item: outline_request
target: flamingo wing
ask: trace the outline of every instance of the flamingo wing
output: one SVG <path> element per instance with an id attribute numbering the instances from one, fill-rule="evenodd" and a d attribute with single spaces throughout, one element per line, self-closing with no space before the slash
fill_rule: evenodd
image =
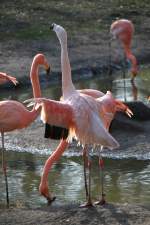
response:
<path id="1" fill-rule="evenodd" d="M 57 126 L 65 128 L 69 128 L 71 125 L 73 121 L 73 112 L 72 107 L 68 104 L 64 102 L 59 102 L 57 101 L 44 98 L 34 98 L 36 99 L 28 100 L 27 101 L 32 103 L 28 105 L 33 105 L 35 102 L 35 107 L 36 109 L 41 107 L 41 120 L 44 122 L 42 123 L 47 123 L 51 125 Z"/>
<path id="2" fill-rule="evenodd" d="M 102 145 L 111 149 L 116 148 L 119 146 L 118 142 L 112 137 L 104 126 L 103 120 L 100 116 L 99 111 L 99 104 L 90 96 L 84 94 L 80 94 L 80 95 L 73 96 L 73 98 L 69 100 L 69 101 L 72 106 L 74 114 L 74 118 L 75 124 L 74 128 L 75 128 L 74 132 L 72 133 L 72 137 L 74 137 L 80 142 L 84 145 L 86 144 L 97 145 Z"/>

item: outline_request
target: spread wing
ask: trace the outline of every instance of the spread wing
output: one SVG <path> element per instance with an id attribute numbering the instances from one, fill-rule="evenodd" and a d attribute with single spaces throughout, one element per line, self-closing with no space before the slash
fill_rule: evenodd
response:
<path id="1" fill-rule="evenodd" d="M 35 107 L 36 109 L 41 108 L 41 119 L 43 122 L 44 123 L 48 123 L 48 124 L 57 126 L 61 127 L 68 128 L 71 126 L 73 118 L 73 111 L 71 106 L 70 105 L 63 102 L 53 100 L 44 98 L 34 98 L 36 99 L 31 99 L 26 101 L 26 102 L 30 102 L 29 106 L 35 104 Z"/>

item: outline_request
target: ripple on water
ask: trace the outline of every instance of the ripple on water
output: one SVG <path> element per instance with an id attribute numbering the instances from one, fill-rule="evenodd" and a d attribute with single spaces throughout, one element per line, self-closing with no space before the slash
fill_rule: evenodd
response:
<path id="1" fill-rule="evenodd" d="M 106 150 L 106 152 L 104 151 L 101 153 L 102 157 L 116 159 L 125 159 L 134 158 L 138 160 L 150 160 L 150 152 L 142 153 L 136 153 L 131 151 L 131 152 L 116 151 L 112 151 Z M 6 150 L 8 150 L 20 152 L 25 152 L 35 154 L 46 155 L 50 155 L 53 151 L 50 147 L 48 148 L 44 148 L 40 149 L 35 147 L 36 146 L 24 147 L 18 146 L 8 143 L 6 143 Z M 81 156 L 82 154 L 82 149 L 77 147 L 69 147 L 69 150 L 65 151 L 63 155 L 67 157 Z M 98 155 L 97 151 L 92 151 L 92 155 Z"/>

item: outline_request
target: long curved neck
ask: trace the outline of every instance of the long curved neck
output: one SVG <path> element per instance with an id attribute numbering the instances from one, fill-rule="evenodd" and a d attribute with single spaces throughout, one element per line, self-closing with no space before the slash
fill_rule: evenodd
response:
<path id="1" fill-rule="evenodd" d="M 30 76 L 32 87 L 33 91 L 33 95 L 35 99 L 36 98 L 41 97 L 41 91 L 39 79 L 39 66 L 36 60 L 34 60 L 31 67 Z"/>
<path id="2" fill-rule="evenodd" d="M 71 71 L 70 61 L 69 61 L 67 45 L 67 40 L 65 43 L 61 40 L 60 39 L 61 49 L 61 61 L 62 77 L 62 86 L 63 98 L 65 99 L 67 98 L 75 92 L 75 88 L 72 82 Z"/>
<path id="3" fill-rule="evenodd" d="M 47 160 L 44 166 L 42 178 L 41 178 L 42 180 L 40 181 L 45 182 L 47 181 L 48 174 L 52 166 L 55 162 L 59 160 L 59 159 L 62 155 L 63 153 L 66 149 L 68 145 L 68 142 L 65 140 L 61 140 L 60 144 L 58 146 L 54 152 L 52 154 Z"/>
<path id="4" fill-rule="evenodd" d="M 136 58 L 132 53 L 129 47 L 128 46 L 124 46 L 125 54 L 128 60 L 129 59 L 130 60 L 132 65 L 131 70 L 131 72 L 134 78 L 137 74 L 138 72 L 137 62 Z"/>

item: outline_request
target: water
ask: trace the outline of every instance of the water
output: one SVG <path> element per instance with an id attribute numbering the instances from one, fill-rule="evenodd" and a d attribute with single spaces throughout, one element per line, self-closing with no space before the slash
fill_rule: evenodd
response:
<path id="1" fill-rule="evenodd" d="M 150 202 L 150 190 L 149 186 L 150 182 L 150 160 L 120 159 L 105 159 L 105 171 L 104 175 L 105 179 L 105 191 L 108 202 L 118 202 L 123 203 L 127 202 L 132 203 L 140 203 L 145 204 Z M 11 204 L 19 207 L 26 206 L 37 207 L 46 204 L 46 200 L 39 194 L 38 189 L 44 163 L 48 156 L 43 154 L 43 155 L 38 154 L 38 153 L 10 151 L 8 148 L 7 155 L 8 176 L 10 200 Z M 50 189 L 57 197 L 57 203 L 72 202 L 83 202 L 85 199 L 82 158 L 79 156 L 72 157 L 69 153 L 67 157 L 63 156 L 58 163 L 54 165 L 49 175 L 49 185 Z M 140 77 L 136 78 L 135 84 L 130 83 L 129 75 L 123 82 L 122 74 L 113 75 L 112 79 L 106 79 L 98 78 L 86 81 L 75 82 L 76 88 L 80 89 L 85 88 L 94 88 L 102 91 L 111 90 L 116 98 L 128 101 L 139 100 L 147 102 L 147 97 L 150 93 L 149 89 L 150 85 L 149 70 L 148 68 L 143 68 L 140 73 Z M 98 169 L 98 165 L 96 156 L 93 156 L 92 165 L 92 195 L 95 200 L 98 200 L 100 189 L 100 181 Z M 21 101 L 32 97 L 32 91 L 29 87 L 29 89 L 1 92 L 0 100 L 9 98 Z M 61 88 L 53 85 L 53 87 L 44 88 L 43 95 L 57 100 L 61 94 Z M 5 203 L 5 185 L 2 170 L 0 170 L 0 177 L 1 181 L 0 190 L 0 206 L 2 207 Z"/>
<path id="2" fill-rule="evenodd" d="M 149 75 L 150 71 L 149 67 L 144 67 L 139 71 L 139 75 L 136 79 L 134 83 L 131 83 L 130 78 L 132 77 L 128 74 L 126 74 L 126 78 L 124 79 L 123 80 L 123 75 L 120 71 L 112 76 L 108 76 L 106 73 L 106 77 L 102 76 L 86 80 L 81 80 L 77 82 L 74 83 L 77 90 L 78 89 L 91 88 L 103 91 L 104 93 L 108 90 L 112 91 L 114 97 L 123 101 L 130 101 L 139 100 L 147 103 L 147 98 L 150 94 L 150 77 Z M 21 101 L 23 101 L 29 98 L 33 98 L 31 86 L 30 88 L 25 88 L 21 90 L 19 89 L 13 90 L 1 91 L 0 100 L 9 99 L 7 98 L 15 99 Z M 42 96 L 54 99 L 59 99 L 61 95 L 61 86 L 52 84 L 52 86 L 49 85 L 49 86 L 42 88 Z"/>
<path id="3" fill-rule="evenodd" d="M 105 163 L 104 179 L 105 181 L 105 191 L 108 202 L 133 203 L 150 203 L 150 190 L 149 186 L 150 182 L 150 161 L 143 161 L 130 159 L 120 160 L 104 159 Z M 44 163 L 48 156 L 35 155 L 30 153 L 20 153 L 9 151 L 11 152 L 7 152 L 8 176 L 10 199 L 11 205 L 14 205 L 18 207 L 28 206 L 33 207 L 41 206 L 46 203 L 45 198 L 41 197 L 38 191 L 38 187 L 40 182 L 40 177 Z M 84 182 L 83 171 L 83 165 L 81 157 L 69 157 L 71 158 L 62 157 L 60 161 L 54 165 L 49 175 L 49 185 L 50 189 L 57 197 L 56 202 L 60 204 L 66 202 L 84 202 L 85 200 Z M 92 196 L 95 200 L 99 198 L 100 188 L 101 187 L 100 182 L 97 157 L 95 155 L 92 159 Z M 2 171 L 0 171 L 1 182 L 0 191 L 0 205 L 5 204 L 5 185 Z"/>

